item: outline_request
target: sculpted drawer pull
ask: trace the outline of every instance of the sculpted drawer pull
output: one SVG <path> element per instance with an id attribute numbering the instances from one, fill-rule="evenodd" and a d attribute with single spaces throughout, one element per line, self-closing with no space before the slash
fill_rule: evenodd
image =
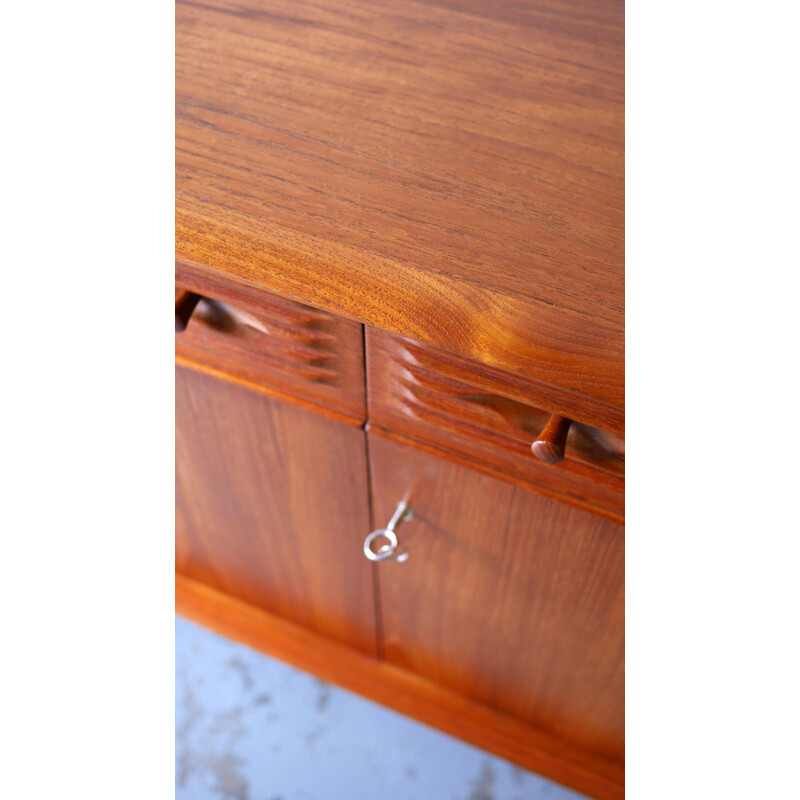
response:
<path id="1" fill-rule="evenodd" d="M 186 328 L 193 312 L 198 303 L 202 298 L 200 295 L 187 291 L 181 291 L 176 295 L 175 308 L 175 333 L 183 332 Z"/>
<path id="2" fill-rule="evenodd" d="M 531 446 L 533 453 L 540 461 L 551 464 L 560 463 L 564 458 L 566 440 L 572 421 L 563 417 L 554 414 L 550 418 L 545 427 Z"/>
<path id="3" fill-rule="evenodd" d="M 400 522 L 411 519 L 413 515 L 412 510 L 405 501 L 401 501 L 398 505 L 386 528 L 377 530 L 369 534 L 364 543 L 364 554 L 371 561 L 377 562 L 385 560 L 392 559 L 400 563 L 406 561 L 408 557 L 408 552 L 398 547 L 398 541 L 395 531 Z M 386 540 L 376 551 L 372 549 L 373 543 L 379 540 Z"/>

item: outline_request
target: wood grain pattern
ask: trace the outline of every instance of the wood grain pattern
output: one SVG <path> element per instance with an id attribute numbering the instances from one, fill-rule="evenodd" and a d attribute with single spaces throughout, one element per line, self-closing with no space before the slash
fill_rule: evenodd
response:
<path id="1" fill-rule="evenodd" d="M 599 800 L 621 800 L 624 796 L 624 773 L 620 767 L 584 753 L 577 753 L 560 742 L 507 716 L 475 703 L 386 663 L 366 656 L 179 575 L 176 575 L 176 609 L 178 613 L 217 632 L 333 683 L 457 737 Z"/>
<path id="2" fill-rule="evenodd" d="M 490 706 L 547 732 L 580 751 L 588 751 L 617 765 L 624 761 L 624 536 L 621 526 L 370 434 L 369 445 L 375 519 L 387 519 L 400 499 L 407 498 L 415 517 L 403 526 L 397 538 L 410 555 L 404 564 L 385 562 L 378 566 L 385 659 L 477 702 Z"/>
<path id="3" fill-rule="evenodd" d="M 365 417 L 365 387 L 362 328 L 358 323 L 264 292 L 244 292 L 213 282 L 191 282 L 191 287 L 203 296 L 192 316 L 192 322 L 186 331 L 176 338 L 176 356 L 181 363 L 204 366 L 268 389 L 281 391 L 284 397 L 303 400 L 338 411 L 350 417 L 354 424 L 363 424 Z"/>
<path id="4" fill-rule="evenodd" d="M 623 188 L 624 75 L 623 6 L 621 0 L 534 0 L 505 5 L 482 0 L 348 0 L 347 4 L 310 0 L 180 0 L 176 20 L 176 257 L 184 271 L 227 278 L 234 284 L 258 287 L 536 379 L 572 399 L 582 412 L 566 416 L 611 420 L 602 426 L 613 430 L 624 406 Z"/>
<path id="5" fill-rule="evenodd" d="M 183 574 L 366 653 L 375 654 L 376 645 L 373 573 L 360 548 L 370 524 L 364 431 L 180 367 L 176 371 L 176 569 Z"/>
<path id="6" fill-rule="evenodd" d="M 566 501 L 621 521 L 624 517 L 624 438 L 581 423 L 570 424 L 564 460 L 556 465 L 543 463 L 532 453 L 532 445 L 544 432 L 551 418 L 553 404 L 559 402 L 542 386 L 419 343 L 369 328 L 366 332 L 368 415 L 371 425 L 393 430 L 495 467 L 506 476 L 529 481 L 531 487 L 548 489 Z"/>

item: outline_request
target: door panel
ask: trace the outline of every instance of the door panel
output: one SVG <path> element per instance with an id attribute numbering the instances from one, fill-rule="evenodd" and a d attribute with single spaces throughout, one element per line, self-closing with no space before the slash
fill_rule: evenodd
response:
<path id="1" fill-rule="evenodd" d="M 367 468 L 363 430 L 187 369 L 176 368 L 176 569 L 183 574 L 372 655 L 375 651 L 374 595 L 372 569 L 361 553 L 361 542 L 369 526 Z"/>
<path id="2" fill-rule="evenodd" d="M 587 751 L 621 763 L 624 757 L 624 534 L 621 525 L 370 433 L 369 444 L 375 523 L 385 525 L 400 500 L 407 496 L 415 517 L 398 528 L 399 544 L 410 553 L 407 562 L 384 561 L 378 566 L 384 658 L 469 697 L 554 734 Z"/>

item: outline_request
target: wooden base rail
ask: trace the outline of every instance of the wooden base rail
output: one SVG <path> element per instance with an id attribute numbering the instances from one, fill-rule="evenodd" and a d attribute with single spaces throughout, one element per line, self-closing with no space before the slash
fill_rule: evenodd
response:
<path id="1" fill-rule="evenodd" d="M 624 797 L 624 768 L 587 754 L 579 754 L 546 734 L 386 663 L 367 656 L 237 600 L 176 573 L 176 610 L 181 616 L 307 672 L 472 744 L 598 800 L 618 800 Z"/>

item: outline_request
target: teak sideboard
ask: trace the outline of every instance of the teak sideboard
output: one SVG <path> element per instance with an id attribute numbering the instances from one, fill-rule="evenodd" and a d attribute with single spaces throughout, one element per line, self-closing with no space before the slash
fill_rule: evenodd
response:
<path id="1" fill-rule="evenodd" d="M 209 0 L 203 3 L 178 1 L 176 24 L 176 599 L 178 613 L 601 800 L 624 796 L 624 68 L 623 3 L 582 0 L 416 0 Z"/>

